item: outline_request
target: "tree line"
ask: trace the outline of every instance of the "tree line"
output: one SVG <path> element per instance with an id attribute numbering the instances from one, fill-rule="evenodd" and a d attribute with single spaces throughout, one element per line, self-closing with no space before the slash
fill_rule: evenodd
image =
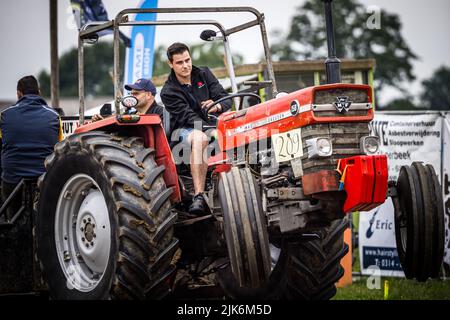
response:
<path id="1" fill-rule="evenodd" d="M 420 58 L 411 49 L 402 36 L 402 24 L 398 15 L 382 10 L 378 13 L 378 27 L 370 28 L 368 19 L 372 16 L 365 7 L 356 0 L 342 0 L 333 2 L 333 16 L 335 27 L 336 49 L 338 57 L 358 59 L 365 58 L 374 58 L 376 62 L 374 81 L 375 92 L 379 95 L 382 89 L 389 87 L 397 89 L 403 95 L 379 107 L 383 109 L 396 110 L 430 109 L 441 110 L 450 110 L 450 67 L 442 66 L 435 71 L 430 78 L 421 82 L 422 89 L 417 96 L 419 103 L 414 103 L 415 94 L 408 90 L 408 84 L 416 79 L 413 70 L 413 63 Z M 309 0 L 297 8 L 291 20 L 290 27 L 285 35 L 279 31 L 273 31 L 272 38 L 277 39 L 270 47 L 274 61 L 321 59 L 325 59 L 327 54 L 325 25 L 322 1 Z M 113 57 L 112 42 L 100 41 L 97 45 L 85 47 L 85 93 L 89 95 L 108 96 L 113 95 L 112 74 Z M 77 49 L 73 48 L 60 57 L 60 96 L 78 96 Z M 212 68 L 225 65 L 222 44 L 214 42 L 190 44 L 192 57 L 196 65 L 206 65 Z M 168 65 L 164 46 L 160 46 L 155 49 L 153 76 L 169 73 L 170 69 Z M 43 94 L 50 96 L 50 75 L 44 69 L 38 76 Z M 234 65 L 244 64 L 243 55 L 233 55 Z M 121 43 L 121 56 L 124 57 L 125 49 Z"/>

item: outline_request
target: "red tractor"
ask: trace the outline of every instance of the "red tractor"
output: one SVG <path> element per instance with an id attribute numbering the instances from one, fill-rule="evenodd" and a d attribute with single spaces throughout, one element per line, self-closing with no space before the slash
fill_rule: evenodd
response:
<path id="1" fill-rule="evenodd" d="M 79 35 L 80 122 L 84 123 L 83 43 L 91 41 L 99 31 L 109 28 L 114 29 L 115 116 L 79 127 L 75 134 L 56 145 L 53 154 L 46 159 L 46 173 L 39 180 L 35 222 L 35 244 L 40 266 L 51 296 L 57 299 L 141 299 L 185 296 L 194 288 L 210 296 L 214 294 L 234 298 L 273 299 L 329 299 L 336 293 L 335 284 L 344 273 L 339 261 L 349 250 L 343 239 L 343 232 L 348 226 L 347 214 L 353 211 L 367 211 L 383 203 L 387 197 L 392 197 L 396 210 L 395 217 L 399 256 L 406 276 L 423 281 L 438 276 L 443 257 L 444 235 L 443 209 L 439 183 L 433 167 L 417 163 L 402 168 L 397 182 L 388 182 L 387 157 L 378 153 L 378 138 L 369 134 L 369 123 L 374 117 L 372 87 L 340 83 L 340 66 L 335 54 L 330 0 L 326 0 L 325 5 L 329 51 L 326 67 L 329 84 L 307 88 L 278 96 L 267 40 L 263 14 L 250 7 L 226 8 L 129 9 L 121 11 L 112 22 L 84 26 Z M 224 40 L 233 91 L 227 98 L 235 100 L 254 93 L 237 93 L 227 38 L 233 33 L 255 26 L 260 28 L 267 65 L 268 80 L 254 85 L 270 87 L 274 98 L 253 106 L 224 113 L 217 118 L 217 136 L 211 145 L 207 181 L 207 196 L 210 212 L 203 216 L 190 216 L 187 209 L 193 192 L 187 164 L 177 164 L 172 152 L 173 146 L 158 115 L 121 115 L 120 102 L 130 105 L 130 98 L 121 98 L 119 79 L 119 27 L 135 24 L 215 25 L 219 33 L 209 30 L 206 35 Z M 230 29 L 213 20 L 131 21 L 130 14 L 143 13 L 250 12 L 256 19 Z"/>

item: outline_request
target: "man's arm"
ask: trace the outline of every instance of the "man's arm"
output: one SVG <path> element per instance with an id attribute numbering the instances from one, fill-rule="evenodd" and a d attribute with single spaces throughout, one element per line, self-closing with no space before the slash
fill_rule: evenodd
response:
<path id="1" fill-rule="evenodd" d="M 205 67 L 204 71 L 205 69 L 206 80 L 210 94 L 210 98 L 214 101 L 215 101 L 223 97 L 228 96 L 228 94 L 210 70 L 209 68 Z M 221 112 L 227 111 L 227 110 L 231 109 L 233 103 L 232 99 L 228 99 L 220 103 L 222 109 Z"/>

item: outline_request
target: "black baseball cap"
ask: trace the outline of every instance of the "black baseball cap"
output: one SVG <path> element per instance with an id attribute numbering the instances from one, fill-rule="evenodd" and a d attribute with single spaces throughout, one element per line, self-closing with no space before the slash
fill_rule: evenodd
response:
<path id="1" fill-rule="evenodd" d="M 136 90 L 142 90 L 151 92 L 154 95 L 156 95 L 156 88 L 150 79 L 140 78 L 142 79 L 138 79 L 134 84 L 128 84 L 124 86 L 126 90 L 130 90 L 129 91 L 133 89 Z"/>

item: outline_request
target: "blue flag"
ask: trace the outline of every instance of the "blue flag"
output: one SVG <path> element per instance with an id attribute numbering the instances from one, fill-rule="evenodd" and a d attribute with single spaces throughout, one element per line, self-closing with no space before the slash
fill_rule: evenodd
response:
<path id="1" fill-rule="evenodd" d="M 154 57 L 155 26 L 145 26 L 132 26 L 131 39 L 132 44 L 131 48 L 127 48 L 126 55 L 124 81 L 125 84 L 132 83 L 141 78 L 146 78 L 150 79 L 152 77 Z M 137 14 L 135 18 L 136 21 L 150 20 L 155 22 L 156 18 L 156 13 L 149 13 L 145 14 Z M 158 4 L 158 0 L 142 0 L 139 7 L 142 9 L 147 8 L 157 8 Z"/>
<path id="2" fill-rule="evenodd" d="M 108 15 L 104 6 L 101 0 L 71 0 L 72 11 L 75 17 L 75 20 L 79 29 L 87 23 L 95 21 L 109 21 Z M 121 40 L 122 39 L 126 47 L 131 47 L 130 39 L 121 32 L 119 32 Z M 104 30 L 97 33 L 100 36 L 112 34 L 112 29 L 107 29 L 109 30 Z"/>

